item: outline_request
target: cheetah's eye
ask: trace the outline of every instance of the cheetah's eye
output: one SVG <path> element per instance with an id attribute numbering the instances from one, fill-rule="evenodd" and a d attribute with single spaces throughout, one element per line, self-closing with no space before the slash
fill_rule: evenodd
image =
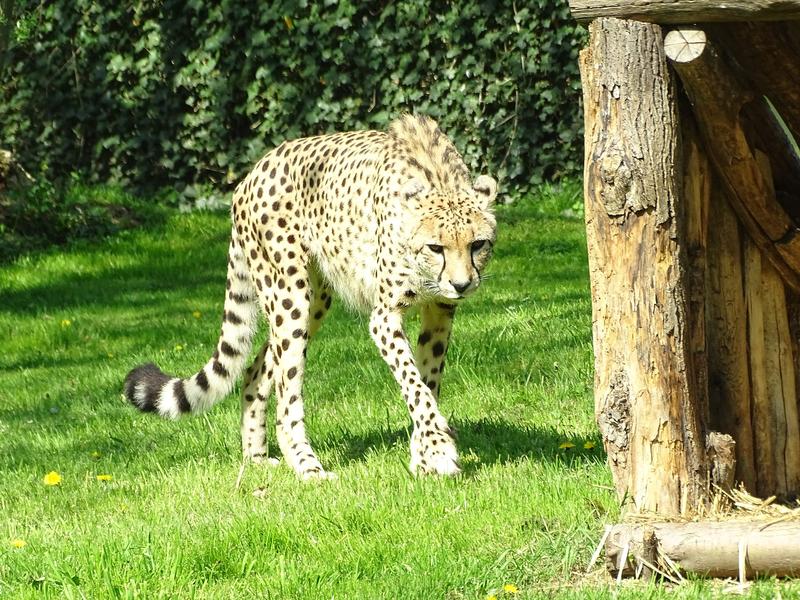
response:
<path id="1" fill-rule="evenodd" d="M 471 251 L 473 252 L 477 252 L 483 248 L 487 243 L 487 240 L 475 240 L 471 245 Z"/>
<path id="2" fill-rule="evenodd" d="M 443 246 L 436 244 L 428 244 L 427 246 L 430 251 L 436 254 L 442 254 L 443 252 Z"/>

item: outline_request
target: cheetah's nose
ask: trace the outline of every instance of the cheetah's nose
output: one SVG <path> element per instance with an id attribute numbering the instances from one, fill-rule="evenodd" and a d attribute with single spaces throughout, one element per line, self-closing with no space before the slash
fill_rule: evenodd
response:
<path id="1" fill-rule="evenodd" d="M 450 282 L 455 291 L 459 293 L 463 293 L 471 284 L 471 279 L 464 282 Z"/>

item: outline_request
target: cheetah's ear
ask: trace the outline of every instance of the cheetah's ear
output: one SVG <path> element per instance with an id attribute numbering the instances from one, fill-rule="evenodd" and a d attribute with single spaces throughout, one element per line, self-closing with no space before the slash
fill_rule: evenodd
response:
<path id="1" fill-rule="evenodd" d="M 485 175 L 481 175 L 476 178 L 472 188 L 477 192 L 478 196 L 483 203 L 482 208 L 488 208 L 493 204 L 497 194 L 497 183 L 492 177 Z"/>

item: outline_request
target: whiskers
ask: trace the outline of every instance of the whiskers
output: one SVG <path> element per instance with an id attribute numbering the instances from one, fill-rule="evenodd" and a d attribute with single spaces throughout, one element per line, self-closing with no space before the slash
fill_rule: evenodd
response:
<path id="1" fill-rule="evenodd" d="M 441 288 L 437 282 L 430 280 L 424 280 L 422 286 L 423 290 L 429 294 L 435 296 L 441 295 Z"/>

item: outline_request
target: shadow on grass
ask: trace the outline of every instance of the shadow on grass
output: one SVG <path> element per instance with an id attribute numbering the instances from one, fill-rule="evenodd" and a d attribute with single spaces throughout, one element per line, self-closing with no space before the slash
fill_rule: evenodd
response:
<path id="1" fill-rule="evenodd" d="M 508 422 L 483 419 L 475 420 L 451 420 L 456 430 L 457 437 L 456 444 L 462 457 L 473 455 L 478 457 L 478 461 L 464 461 L 463 470 L 466 475 L 472 474 L 487 465 L 512 463 L 525 458 L 537 461 L 564 462 L 571 464 L 575 462 L 583 463 L 604 460 L 604 455 L 599 439 L 591 439 L 595 447 L 583 450 L 582 441 L 572 441 L 575 447 L 563 448 L 562 444 L 569 441 L 564 434 L 551 427 L 531 426 L 522 427 Z M 408 447 L 410 428 L 385 429 L 373 430 L 363 435 L 352 435 L 344 434 L 335 439 L 317 440 L 321 448 L 325 444 L 339 452 L 339 461 L 345 464 L 362 461 L 369 450 L 385 450 L 395 446 Z"/>
<path id="2" fill-rule="evenodd" d="M 167 236 L 167 225 L 163 224 L 148 230 L 153 236 L 145 241 L 131 237 L 119 239 L 110 247 L 107 240 L 75 245 L 65 251 L 75 256 L 83 254 L 75 263 L 80 268 L 49 278 L 45 283 L 29 286 L 0 287 L 0 305 L 6 311 L 26 315 L 69 309 L 74 307 L 89 308 L 125 307 L 147 305 L 154 294 L 175 292 L 176 288 L 189 295 L 193 289 L 217 283 L 222 296 L 227 262 L 227 243 L 230 233 L 226 215 L 212 216 L 213 230 L 209 226 L 198 243 L 185 243 L 177 249 L 163 240 Z M 36 254 L 33 263 L 61 253 L 55 250 Z M 121 257 L 128 261 L 135 257 L 132 265 L 114 266 L 115 260 Z M 196 235 L 195 231 L 173 232 L 169 236 Z M 159 234 L 162 240 L 154 241 Z"/>
<path id="3" fill-rule="evenodd" d="M 84 463 L 90 451 L 98 450 L 104 455 L 114 455 L 119 463 L 146 468 L 154 462 L 164 467 L 213 457 L 223 462 L 239 460 L 238 436 L 233 433 L 222 436 L 212 434 L 203 424 L 203 416 L 197 416 L 174 422 L 143 415 L 119 399 L 119 393 L 110 390 L 100 395 L 108 401 L 93 413 L 82 403 L 72 406 L 57 402 L 56 398 L 45 397 L 26 410 L 0 410 L 0 421 L 18 432 L 28 431 L 24 445 L 5 444 L 5 452 L 0 453 L 0 468 L 7 469 L 36 466 L 49 469 L 55 459 Z M 468 477 L 488 465 L 513 463 L 523 459 L 571 464 L 603 461 L 604 455 L 599 438 L 590 440 L 595 447 L 585 450 L 582 445 L 584 440 L 549 427 L 535 425 L 527 426 L 485 418 L 467 420 L 451 419 L 457 434 L 457 446 L 462 457 L 475 457 L 479 460 L 464 460 L 463 471 Z M 341 429 L 336 433 L 310 437 L 313 447 L 335 454 L 337 462 L 344 465 L 362 462 L 371 451 L 385 452 L 399 446 L 407 455 L 410 427 L 383 427 L 356 434 Z M 159 460 L 151 457 L 153 448 L 168 447 L 174 450 Z M 270 432 L 270 455 L 281 458 L 274 440 L 274 433 Z M 50 434 L 57 431 L 59 443 L 54 447 L 47 441 Z M 199 436 L 208 436 L 207 444 L 201 447 L 193 442 Z M 570 442 L 575 445 L 564 449 L 563 442 Z M 54 406 L 62 406 L 55 415 L 52 411 Z"/>

